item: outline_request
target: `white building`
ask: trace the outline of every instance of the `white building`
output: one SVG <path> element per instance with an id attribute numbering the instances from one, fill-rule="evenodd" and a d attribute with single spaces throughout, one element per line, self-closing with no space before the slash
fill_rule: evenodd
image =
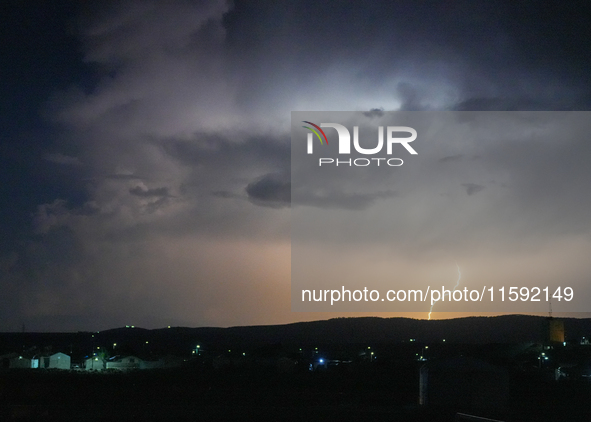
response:
<path id="1" fill-rule="evenodd" d="M 71 360 L 70 356 L 60 352 L 48 356 L 44 356 L 36 357 L 30 360 L 30 368 L 55 369 L 71 369 Z"/>

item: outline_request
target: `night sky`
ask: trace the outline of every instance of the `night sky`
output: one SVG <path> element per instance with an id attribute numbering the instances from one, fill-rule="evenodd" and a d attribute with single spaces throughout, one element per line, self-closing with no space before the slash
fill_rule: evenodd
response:
<path id="1" fill-rule="evenodd" d="M 591 110 L 591 6 L 590 2 L 494 1 L 310 1 L 150 1 L 86 2 L 4 1 L 0 8 L 0 331 L 52 331 L 95 330 L 127 325 L 146 327 L 275 324 L 356 314 L 290 312 L 290 205 L 289 186 L 290 148 L 290 113 L 294 110 Z M 482 165 L 506 164 L 514 186 L 509 228 L 498 232 L 499 238 L 537 225 L 536 237 L 520 238 L 522 249 L 535 244 L 551 257 L 555 250 L 572 248 L 573 262 L 586 262 L 572 273 L 589 278 L 587 257 L 591 251 L 589 136 L 584 134 L 576 141 L 540 149 L 489 148 Z M 474 179 L 454 182 L 468 209 L 494 200 L 494 182 Z M 467 163 L 465 155 L 443 155 L 440 163 Z M 446 274 L 453 285 L 456 264 L 451 260 Z M 484 210 L 482 224 L 492 222 Z M 477 218 L 469 220 L 472 228 L 480 225 Z M 442 169 L 432 177 L 447 177 Z"/>

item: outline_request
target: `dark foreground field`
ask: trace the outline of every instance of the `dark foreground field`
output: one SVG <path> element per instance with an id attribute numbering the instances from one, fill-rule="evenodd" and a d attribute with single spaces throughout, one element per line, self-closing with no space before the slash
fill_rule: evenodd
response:
<path id="1" fill-rule="evenodd" d="M 259 421 L 407 421 L 411 422 L 434 421 L 453 421 L 455 412 L 463 409 L 441 408 L 421 408 L 418 404 L 418 363 L 414 365 L 370 365 L 324 372 L 312 372 L 305 370 L 292 373 L 279 373 L 273 368 L 260 369 L 252 368 L 185 368 L 162 370 L 148 370 L 125 373 L 97 373 L 32 370 L 13 370 L 0 372 L 0 420 L 15 421 L 38 421 L 51 420 L 74 421 L 200 421 L 204 420 Z M 586 382 L 549 382 L 523 375 L 513 375 L 509 409 L 488 415 L 506 421 L 591 421 L 588 403 L 591 390 Z"/>
<path id="2" fill-rule="evenodd" d="M 125 373 L 96 373 L 19 370 L 0 373 L 2 405 L 0 417 L 4 420 L 35 420 L 110 421 L 117 420 L 178 421 L 217 420 L 305 421 L 402 420 L 419 420 L 417 412 L 418 381 L 415 367 L 399 370 L 397 374 L 376 371 L 376 367 L 352 371 L 312 372 L 305 370 L 295 373 L 281 374 L 272 369 L 232 368 L 217 370 L 200 368 L 140 371 Z"/>

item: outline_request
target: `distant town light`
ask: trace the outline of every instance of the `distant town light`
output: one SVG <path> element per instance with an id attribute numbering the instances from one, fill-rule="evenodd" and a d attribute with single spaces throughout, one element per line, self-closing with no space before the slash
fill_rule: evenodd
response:
<path id="1" fill-rule="evenodd" d="M 171 328 L 170 324 L 168 327 L 169 328 Z"/>
<path id="2" fill-rule="evenodd" d="M 447 339 L 443 339 L 443 342 L 447 341 L 445 340 Z"/>
<path id="3" fill-rule="evenodd" d="M 150 342 L 147 341 L 144 343 L 148 344 Z"/>

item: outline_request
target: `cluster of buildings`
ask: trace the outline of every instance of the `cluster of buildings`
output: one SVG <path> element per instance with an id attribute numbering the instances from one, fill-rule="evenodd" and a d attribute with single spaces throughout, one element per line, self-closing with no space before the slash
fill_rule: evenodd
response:
<path id="1" fill-rule="evenodd" d="M 32 368 L 55 369 L 71 369 L 71 360 L 70 356 L 60 352 L 56 353 L 43 355 L 35 355 L 11 353 L 0 356 L 0 367 L 5 368 Z"/>
<path id="2" fill-rule="evenodd" d="M 154 361 L 145 360 L 134 356 L 114 356 L 106 359 L 96 356 L 90 356 L 85 359 L 84 364 L 84 370 L 100 371 L 112 369 L 119 370 L 151 369 L 162 368 L 172 368 L 182 366 L 186 360 L 182 358 L 174 356 L 167 356 Z"/>
<path id="3" fill-rule="evenodd" d="M 154 361 L 143 360 L 135 356 L 114 356 L 109 358 L 105 358 L 94 355 L 86 357 L 82 365 L 76 364 L 72 364 L 70 355 L 59 352 L 57 353 L 41 355 L 23 353 L 25 354 L 10 353 L 0 356 L 0 368 L 11 369 L 17 368 L 24 369 L 50 369 L 100 371 L 110 369 L 123 370 L 144 369 L 165 368 L 180 367 L 185 361 L 184 359 L 172 356 L 168 356 Z"/>

